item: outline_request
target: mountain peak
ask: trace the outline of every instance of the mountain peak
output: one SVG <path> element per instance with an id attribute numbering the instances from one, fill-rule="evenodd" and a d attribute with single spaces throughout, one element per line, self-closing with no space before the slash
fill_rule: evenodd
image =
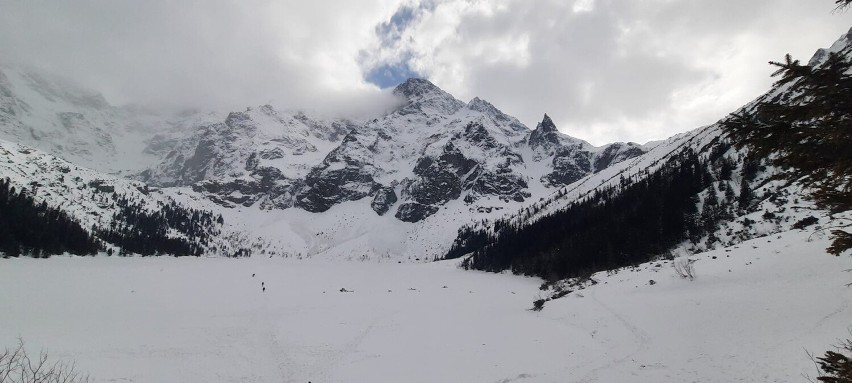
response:
<path id="1" fill-rule="evenodd" d="M 530 145 L 535 148 L 540 146 L 549 147 L 554 144 L 558 145 L 560 141 L 559 135 L 554 123 L 547 114 L 545 114 L 542 121 L 538 123 L 535 129 L 530 133 L 529 140 Z"/>
<path id="2" fill-rule="evenodd" d="M 815 66 L 823 64 L 831 53 L 840 53 L 845 51 L 847 55 L 852 45 L 852 27 L 850 30 L 842 35 L 841 35 L 839 39 L 833 43 L 831 47 L 818 49 L 811 58 L 808 63 L 809 66 Z"/>
<path id="3" fill-rule="evenodd" d="M 424 107 L 428 109 L 440 110 L 443 113 L 448 115 L 454 113 L 466 105 L 424 78 L 411 78 L 399 85 L 394 89 L 393 94 L 398 96 L 405 97 L 409 102 L 407 108 L 414 108 L 422 111 Z"/>
<path id="4" fill-rule="evenodd" d="M 421 96 L 432 93 L 443 93 L 445 92 L 429 81 L 421 78 L 410 78 L 395 88 L 393 92 L 395 94 L 402 95 L 408 97 L 409 99 L 414 97 Z"/>
<path id="5" fill-rule="evenodd" d="M 502 112 L 500 111 L 489 102 L 481 99 L 478 97 L 474 97 L 467 105 L 469 109 L 493 115 L 502 114 Z"/>
<path id="6" fill-rule="evenodd" d="M 557 130 L 555 125 L 549 116 L 545 113 L 542 121 L 537 125 L 535 130 L 540 131 L 543 133 L 552 132 L 556 132 Z"/>

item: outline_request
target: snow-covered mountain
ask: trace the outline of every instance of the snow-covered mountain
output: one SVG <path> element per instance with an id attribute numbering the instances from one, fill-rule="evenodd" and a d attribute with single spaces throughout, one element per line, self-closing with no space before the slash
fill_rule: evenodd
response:
<path id="1" fill-rule="evenodd" d="M 567 184 L 610 165 L 644 153 L 645 149 L 638 144 L 615 144 L 597 148 L 585 142 L 559 133 L 547 115 L 534 131 L 479 97 L 465 104 L 424 79 L 410 79 L 393 90 L 402 101 L 400 107 L 386 115 L 366 122 L 314 119 L 302 113 L 290 114 L 276 110 L 268 105 L 228 115 L 224 121 L 198 127 L 192 135 L 178 141 L 159 164 L 143 173 L 141 178 L 157 186 L 189 186 L 226 206 L 257 206 L 264 210 L 294 207 L 319 214 L 343 202 L 367 199 L 377 215 L 390 214 L 402 221 L 418 222 L 434 214 L 448 202 L 461 199 L 471 206 L 481 197 L 521 202 L 550 188 Z M 152 142 L 159 147 L 163 139 L 157 139 Z"/>
<path id="2" fill-rule="evenodd" d="M 466 267 L 496 271 L 510 269 L 515 272 L 547 277 L 575 277 L 582 274 L 617 268 L 683 253 L 689 254 L 733 245 L 752 238 L 817 224 L 839 224 L 848 218 L 815 209 L 808 197 L 809 189 L 797 182 L 782 182 L 776 177 L 782 170 L 769 166 L 769 159 L 753 157 L 746 149 L 736 149 L 727 138 L 723 126 L 730 117 L 725 117 L 717 123 L 669 138 L 653 147 L 645 154 L 604 169 L 562 188 L 548 197 L 496 219 L 489 219 L 463 226 L 446 257 L 468 256 Z M 852 56 L 852 30 L 827 49 L 820 49 L 810 61 L 810 65 L 822 66 L 830 52 Z M 765 101 L 790 99 L 791 93 L 789 84 L 777 86 L 734 113 L 749 112 Z"/>
<path id="3" fill-rule="evenodd" d="M 424 79 L 411 79 L 392 91 L 401 102 L 393 112 L 368 121 L 316 118 L 302 112 L 285 112 L 267 105 L 222 115 L 215 113 L 189 113 L 182 115 L 160 115 L 132 108 L 111 106 L 102 96 L 50 76 L 4 67 L 0 138 L 23 146 L 4 149 L 5 171 L 13 186 L 33 192 L 32 181 L 41 185 L 35 200 L 68 207 L 74 203 L 46 196 L 62 196 L 69 189 L 87 188 L 94 178 L 129 183 L 131 192 L 143 183 L 192 207 L 221 214 L 236 232 L 260 236 L 265 249 L 286 248 L 288 254 L 338 256 L 432 258 L 440 255 L 462 224 L 514 210 L 584 176 L 646 152 L 646 147 L 628 142 L 597 147 L 558 132 L 547 115 L 533 131 L 481 98 L 461 102 Z M 95 208 L 94 195 L 82 195 L 73 215 L 88 228 L 90 216 L 111 215 Z M 33 160 L 66 165 L 32 167 Z M 35 157 L 18 155 L 23 152 L 34 153 Z"/>
<path id="4" fill-rule="evenodd" d="M 142 172 L 139 178 L 153 185 L 166 187 L 177 186 L 191 186 L 226 207 L 237 205 L 250 206 L 257 204 L 265 209 L 286 209 L 293 205 L 292 194 L 312 167 L 341 140 L 346 133 L 354 127 L 354 123 L 346 120 L 328 121 L 315 120 L 301 113 L 291 115 L 277 111 L 268 105 L 254 109 L 250 108 L 243 112 L 229 113 L 223 121 L 190 127 L 181 134 L 155 136 L 145 150 L 149 152 L 160 152 L 163 156 L 157 165 Z"/>
<path id="5" fill-rule="evenodd" d="M 137 148 L 154 132 L 164 127 L 162 119 L 152 113 L 132 108 L 120 108 L 109 104 L 102 95 L 84 88 L 64 79 L 36 71 L 0 65 L 0 139 L 18 143 L 40 149 L 83 166 L 107 172 L 117 172 L 125 170 L 138 171 L 153 163 L 155 158 L 147 155 Z"/>
<path id="6" fill-rule="evenodd" d="M 103 97 L 50 77 L 3 66 L 0 70 L 0 139 L 6 140 L 0 153 L 3 177 L 35 194 L 35 199 L 73 211 L 85 228 L 95 224 L 90 217 L 108 213 L 97 206 L 104 197 L 89 193 L 69 194 L 103 178 L 120 185 L 143 204 L 154 196 L 132 192 L 147 185 L 182 206 L 223 216 L 223 229 L 240 243 L 217 246 L 232 249 L 254 246 L 259 252 L 285 253 L 296 257 L 430 259 L 446 255 L 459 231 L 498 226 L 524 227 L 603 190 L 623 187 L 641 181 L 690 150 L 718 167 L 720 159 L 734 163 L 734 172 L 742 171 L 746 157 L 742 152 L 720 146 L 725 144 L 718 123 L 651 144 L 616 143 L 599 147 L 561 133 L 546 114 L 533 130 L 479 97 L 465 103 L 424 79 L 410 79 L 392 90 L 400 105 L 389 113 L 369 120 L 327 119 L 265 105 L 231 113 L 189 113 L 182 115 L 161 115 L 132 108 L 111 106 Z M 716 196 L 739 192 L 743 182 L 737 177 L 712 180 Z M 786 186 L 760 181 L 749 186 L 764 199 L 782 193 Z M 828 50 L 820 50 L 811 62 L 819 62 L 830 51 L 849 53 L 849 35 L 845 35 Z M 785 97 L 786 87 L 773 89 L 763 97 Z M 699 210 L 710 193 L 708 188 L 699 195 Z M 32 167 L 36 163 L 65 164 Z"/>
<path id="7" fill-rule="evenodd" d="M 78 223 L 100 242 L 104 251 L 124 253 L 134 252 L 146 255 L 162 254 L 187 255 L 215 254 L 231 255 L 238 250 L 234 245 L 242 242 L 229 240 L 230 235 L 222 230 L 222 222 L 217 213 L 184 203 L 178 203 L 170 195 L 172 191 L 163 192 L 140 182 L 109 175 L 78 166 L 38 150 L 21 145 L 0 140 L 0 173 L 15 193 L 24 193 L 33 199 L 35 203 L 57 209 Z M 11 216 L 20 215 L 21 206 L 16 206 L 6 212 Z M 8 229 L 10 223 L 5 221 L 4 229 Z"/>

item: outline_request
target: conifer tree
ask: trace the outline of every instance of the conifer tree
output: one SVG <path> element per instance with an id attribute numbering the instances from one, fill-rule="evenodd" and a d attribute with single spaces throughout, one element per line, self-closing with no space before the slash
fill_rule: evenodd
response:
<path id="1" fill-rule="evenodd" d="M 775 87 L 788 87 L 786 93 L 791 97 L 762 100 L 755 108 L 731 115 L 723 124 L 739 147 L 747 147 L 757 156 L 770 157 L 775 165 L 787 170 L 782 176 L 790 180 L 798 180 L 811 189 L 815 204 L 819 207 L 827 209 L 833 214 L 852 210 L 852 149 L 852 90 L 852 61 L 845 55 L 832 52 L 822 64 L 804 65 L 787 54 L 784 62 L 769 62 L 779 68 L 772 76 L 781 78 L 776 82 Z M 852 233 L 842 227 L 831 231 L 834 240 L 828 251 L 835 256 L 852 247 Z M 849 5 L 850 0 L 841 5 Z"/>

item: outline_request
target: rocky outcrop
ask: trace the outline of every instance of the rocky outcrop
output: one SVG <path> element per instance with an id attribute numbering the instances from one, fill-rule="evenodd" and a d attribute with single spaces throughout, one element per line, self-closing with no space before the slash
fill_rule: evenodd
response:
<path id="1" fill-rule="evenodd" d="M 169 151 L 160 165 L 141 174 L 140 178 L 159 186 L 191 186 L 222 205 L 258 206 L 264 209 L 283 209 L 293 207 L 296 203 L 298 195 L 309 181 L 316 190 L 326 190 L 319 169 L 310 177 L 311 170 L 321 161 L 319 145 L 332 145 L 323 138 L 336 138 L 343 129 L 349 128 L 350 124 L 341 120 L 330 123 L 311 119 L 301 113 L 294 117 L 274 110 L 271 106 L 265 105 L 255 109 L 249 108 L 245 111 L 229 113 L 224 121 L 197 127 L 194 135 L 175 142 L 164 136 L 158 136 L 149 142 L 148 150 L 154 153 Z M 307 196 L 304 204 L 308 206 L 313 197 Z M 335 177 L 333 173 L 325 176 Z"/>
<path id="2" fill-rule="evenodd" d="M 322 212 L 341 202 L 359 200 L 369 195 L 381 187 L 375 181 L 371 173 L 372 166 L 363 159 L 355 155 L 364 152 L 364 146 L 355 133 L 350 133 L 343 140 L 342 144 L 328 154 L 321 165 L 314 168 L 305 179 L 304 187 L 296 194 L 295 206 L 311 212 Z"/>
<path id="3" fill-rule="evenodd" d="M 472 191 L 479 195 L 485 195 L 496 196 L 505 201 L 511 200 L 518 202 L 522 202 L 531 195 L 527 189 L 528 185 L 522 176 L 508 172 L 501 173 L 499 172 L 485 172 L 479 175 L 473 185 Z M 467 200 L 472 201 L 473 197 Z"/>
<path id="4" fill-rule="evenodd" d="M 528 140 L 529 146 L 534 149 L 541 148 L 548 148 L 559 145 L 561 144 L 560 134 L 552 120 L 546 113 L 542 120 L 530 134 Z"/>
<path id="5" fill-rule="evenodd" d="M 358 166 L 349 166 L 341 169 L 327 169 L 311 172 L 305 180 L 304 188 L 299 191 L 296 196 L 295 206 L 311 212 L 324 212 L 340 202 L 359 200 L 366 197 L 378 187 L 371 175 L 365 173 Z"/>
<path id="6" fill-rule="evenodd" d="M 632 143 L 616 143 L 597 148 L 586 142 L 560 133 L 550 117 L 546 113 L 543 119 L 529 135 L 527 142 L 533 151 L 535 161 L 545 161 L 549 159 L 552 171 L 541 177 L 541 182 L 547 187 L 557 187 L 570 184 L 592 173 L 597 172 L 619 162 L 644 154 L 646 150 L 638 144 Z"/>
<path id="7" fill-rule="evenodd" d="M 388 212 L 393 205 L 398 201 L 398 198 L 395 191 L 393 187 L 383 187 L 378 189 L 373 198 L 371 202 L 371 207 L 377 214 L 381 216 Z"/>
<path id="8" fill-rule="evenodd" d="M 406 222 L 418 222 L 436 213 L 439 209 L 437 206 L 420 204 L 415 202 L 408 202 L 401 205 L 394 216 L 400 220 Z"/>
<path id="9" fill-rule="evenodd" d="M 252 177 L 228 180 L 202 180 L 192 185 L 192 189 L 197 192 L 202 192 L 206 194 L 215 202 L 227 207 L 231 207 L 235 205 L 251 206 L 259 202 L 262 209 L 285 209 L 293 206 L 293 192 L 300 184 L 300 180 L 291 180 L 283 176 L 278 168 L 253 166 L 251 176 Z"/>
<path id="10" fill-rule="evenodd" d="M 632 143 L 616 143 L 608 145 L 594 156 L 594 171 L 597 172 L 602 170 L 610 166 L 628 159 L 636 157 L 643 154 L 647 151 L 639 145 L 631 142 Z"/>
<path id="11" fill-rule="evenodd" d="M 552 172 L 543 177 L 542 182 L 549 186 L 558 186 L 570 184 L 591 173 L 592 169 L 590 160 L 591 154 L 576 147 L 560 147 L 556 152 L 552 161 Z"/>
<path id="12" fill-rule="evenodd" d="M 465 176 L 478 165 L 476 161 L 466 158 L 450 141 L 444 147 L 440 156 L 436 158 L 428 157 L 421 158 L 415 167 L 414 172 L 418 177 L 406 187 L 404 195 L 409 198 L 421 204 L 428 205 L 442 204 L 448 201 L 459 198 Z"/>

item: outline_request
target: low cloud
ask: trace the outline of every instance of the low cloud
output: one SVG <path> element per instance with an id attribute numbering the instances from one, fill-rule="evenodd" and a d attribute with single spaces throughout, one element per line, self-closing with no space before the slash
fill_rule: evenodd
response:
<path id="1" fill-rule="evenodd" d="M 66 77 L 102 92 L 110 102 L 117 104 L 134 103 L 157 108 L 213 108 L 236 109 L 267 103 L 288 108 L 303 108 L 337 114 L 360 114 L 383 110 L 392 98 L 378 87 L 363 80 L 362 70 L 357 61 L 359 50 L 373 38 L 375 25 L 391 15 L 399 5 L 399 1 L 371 0 L 352 2 L 327 1 L 199 0 L 182 1 L 77 0 L 53 2 L 29 1 L 0 1 L 0 51 L 5 61 L 31 66 Z"/>

